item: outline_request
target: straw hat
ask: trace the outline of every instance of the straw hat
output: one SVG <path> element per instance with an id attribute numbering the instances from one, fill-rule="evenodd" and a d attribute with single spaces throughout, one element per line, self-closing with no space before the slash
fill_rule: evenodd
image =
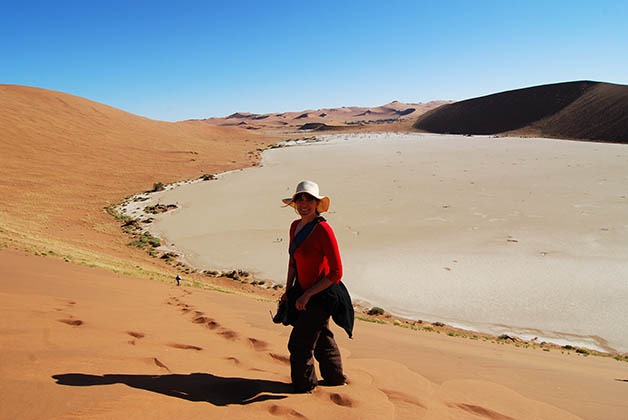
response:
<path id="1" fill-rule="evenodd" d="M 282 199 L 283 203 L 289 206 L 295 207 L 295 202 L 294 200 L 297 194 L 302 193 L 306 193 L 318 199 L 319 203 L 317 207 L 318 212 L 321 213 L 325 212 L 329 209 L 330 201 L 329 197 L 324 196 L 320 195 L 319 190 L 319 186 L 315 182 L 304 180 L 299 183 L 296 188 L 295 192 L 291 198 Z"/>

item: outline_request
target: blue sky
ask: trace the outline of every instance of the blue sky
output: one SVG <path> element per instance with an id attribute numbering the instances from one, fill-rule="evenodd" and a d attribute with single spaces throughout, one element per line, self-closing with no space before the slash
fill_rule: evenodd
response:
<path id="1" fill-rule="evenodd" d="M 243 1 L 234 2 L 200 1 L 12 1 L 2 1 L 0 17 L 0 83 L 34 86 L 70 93 L 150 118 L 171 121 L 227 115 L 237 111 L 263 113 L 345 106 L 378 106 L 394 100 L 420 103 L 438 99 L 460 100 L 502 91 L 541 84 L 587 79 L 628 85 L 628 2 L 624 1 L 399 1 Z"/>

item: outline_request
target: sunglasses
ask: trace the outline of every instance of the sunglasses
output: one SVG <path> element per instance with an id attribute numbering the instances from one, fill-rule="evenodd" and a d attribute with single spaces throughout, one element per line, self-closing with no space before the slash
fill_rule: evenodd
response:
<path id="1" fill-rule="evenodd" d="M 296 194 L 293 201 L 295 201 L 295 202 L 304 200 L 305 201 L 311 201 L 316 200 L 316 198 L 306 193 L 298 193 L 300 194 Z"/>

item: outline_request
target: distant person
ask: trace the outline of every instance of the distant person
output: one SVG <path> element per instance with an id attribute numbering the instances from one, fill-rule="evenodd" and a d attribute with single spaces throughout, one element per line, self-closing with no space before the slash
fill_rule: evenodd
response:
<path id="1" fill-rule="evenodd" d="M 177 286 L 180 286 L 180 282 L 182 279 L 180 275 L 178 273 L 176 277 Z"/>
<path id="2" fill-rule="evenodd" d="M 314 389 L 318 383 L 314 367 L 313 355 L 319 363 L 320 371 L 326 385 L 341 385 L 345 383 L 346 377 L 343 372 L 341 355 L 329 325 L 330 316 L 352 336 L 354 313 L 347 290 L 340 281 L 343 273 L 340 255 L 336 239 L 332 228 L 320 214 L 328 210 L 330 202 L 328 197 L 320 195 L 318 185 L 310 181 L 302 181 L 297 186 L 296 191 L 291 198 L 282 200 L 285 204 L 295 208 L 301 218 L 292 222 L 290 229 L 289 263 L 285 293 L 280 297 L 280 303 L 287 302 L 289 310 L 294 314 L 290 323 L 294 326 L 289 339 L 288 348 L 290 353 L 291 379 L 296 392 L 308 392 Z"/>

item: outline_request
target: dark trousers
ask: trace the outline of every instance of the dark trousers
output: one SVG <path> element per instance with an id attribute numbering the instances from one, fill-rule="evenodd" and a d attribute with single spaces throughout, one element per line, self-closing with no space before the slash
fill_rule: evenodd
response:
<path id="1" fill-rule="evenodd" d="M 346 379 L 343 373 L 341 356 L 332 332 L 329 328 L 329 316 L 320 308 L 314 305 L 308 305 L 307 309 L 301 312 L 290 336 L 288 347 L 290 353 L 291 373 L 292 382 L 297 392 L 305 392 L 315 387 L 318 382 L 314 367 L 313 355 L 319 363 L 320 372 L 327 385 L 342 385 Z"/>

